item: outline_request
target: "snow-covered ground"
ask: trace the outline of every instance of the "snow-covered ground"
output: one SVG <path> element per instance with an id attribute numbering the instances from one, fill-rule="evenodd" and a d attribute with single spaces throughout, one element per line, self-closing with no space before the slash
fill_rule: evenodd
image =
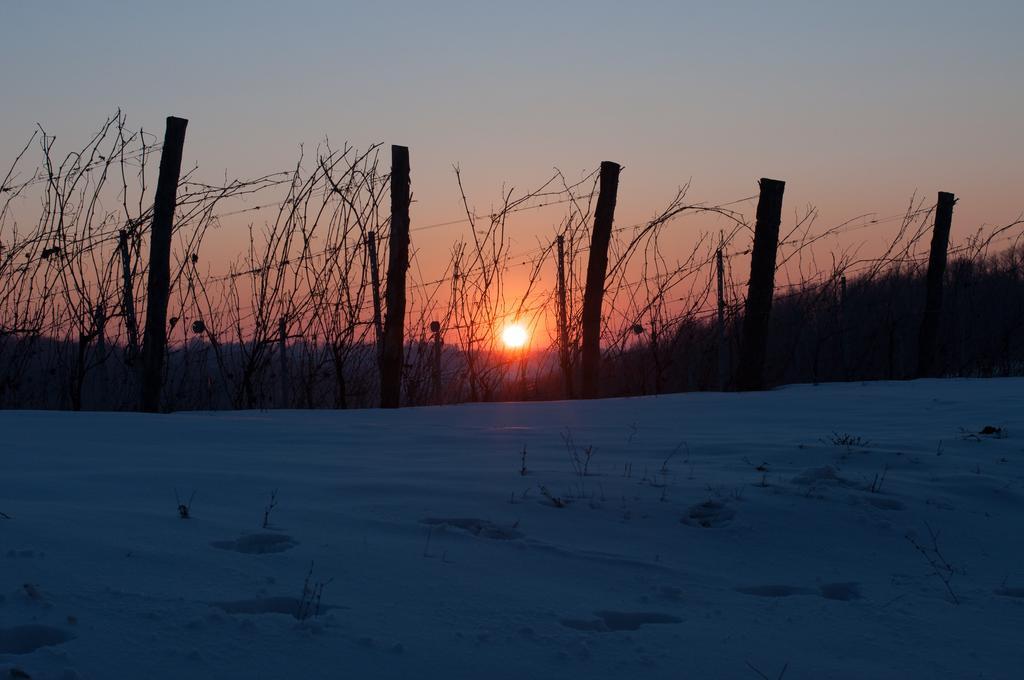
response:
<path id="1" fill-rule="evenodd" d="M 491 404 L 392 411 L 179 413 L 171 415 L 0 412 L 0 537 L 0 678 L 755 678 L 901 678 L 1024 678 L 1024 379 L 796 386 L 758 394 L 697 394 L 589 402 Z M 185 504 L 193 495 L 190 519 L 179 519 L 175 494 Z M 264 513 L 276 488 L 276 504 L 264 529 Z"/>

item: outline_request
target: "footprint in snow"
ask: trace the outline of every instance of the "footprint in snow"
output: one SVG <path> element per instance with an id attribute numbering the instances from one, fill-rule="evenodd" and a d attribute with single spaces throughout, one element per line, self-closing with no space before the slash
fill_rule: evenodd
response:
<path id="1" fill-rule="evenodd" d="M 263 554 L 284 552 L 298 545 L 297 541 L 286 534 L 266 533 L 244 535 L 236 540 L 224 541 L 217 541 L 210 543 L 213 547 L 224 550 L 228 550 L 246 554 Z"/>
<path id="2" fill-rule="evenodd" d="M 210 605 L 230 614 L 281 614 L 288 615 L 300 620 L 311 617 L 310 606 L 315 606 L 316 613 L 321 614 L 333 609 L 341 609 L 342 607 L 320 603 L 311 603 L 308 599 L 304 601 L 293 597 L 267 597 L 261 598 L 220 602 L 211 602 Z"/>
<path id="3" fill-rule="evenodd" d="M 799 594 L 807 594 L 813 592 L 810 589 L 794 587 L 785 585 L 758 585 L 760 586 L 736 587 L 737 591 L 744 594 L 761 597 L 771 597 L 775 598 L 782 597 L 786 597 Z"/>
<path id="4" fill-rule="evenodd" d="M 514 526 L 503 526 L 484 520 L 473 518 L 426 518 L 420 522 L 432 526 L 446 526 L 453 527 L 480 537 L 498 540 L 511 540 L 521 538 L 525 535 Z"/>
<path id="5" fill-rule="evenodd" d="M 832 583 L 819 586 L 819 590 L 822 597 L 833 600 L 848 601 L 862 598 L 859 582 L 846 582 L 844 583 Z"/>
<path id="6" fill-rule="evenodd" d="M 815 486 L 820 485 L 845 487 L 854 486 L 852 482 L 840 476 L 836 468 L 830 465 L 826 465 L 818 468 L 809 468 L 804 470 L 792 479 L 793 484 L 808 486 Z"/>
<path id="7" fill-rule="evenodd" d="M 886 510 L 902 511 L 906 509 L 906 505 L 902 501 L 895 499 L 876 496 L 871 496 L 868 500 L 869 504 L 879 509 Z"/>
<path id="8" fill-rule="evenodd" d="M 707 528 L 716 528 L 727 525 L 735 515 L 735 510 L 724 503 L 714 500 L 707 501 L 691 506 L 681 520 L 682 523 L 692 526 Z"/>
<path id="9" fill-rule="evenodd" d="M 815 594 L 815 589 L 797 587 L 785 585 L 757 585 L 759 586 L 738 587 L 734 590 L 750 596 L 778 598 L 798 595 Z M 861 597 L 860 585 L 854 582 L 824 584 L 818 587 L 817 594 L 826 599 L 842 601 L 850 601 Z"/>
<path id="10" fill-rule="evenodd" d="M 45 554 L 31 549 L 18 549 L 20 550 L 9 549 L 6 553 L 6 557 L 10 559 L 22 559 L 41 558 L 45 557 Z"/>
<path id="11" fill-rule="evenodd" d="M 57 645 L 68 641 L 74 638 L 74 634 L 62 629 L 43 625 L 31 624 L 6 628 L 0 628 L 0 654 L 12 654 L 17 655 L 30 653 L 42 647 Z"/>
<path id="12" fill-rule="evenodd" d="M 588 620 L 572 619 L 564 619 L 560 620 L 561 625 L 576 630 L 598 632 L 634 631 L 647 624 L 672 624 L 679 623 L 683 620 L 673 615 L 656 612 L 624 612 L 605 610 L 594 613 L 597 618 Z"/>
<path id="13" fill-rule="evenodd" d="M 1007 597 L 1024 598 L 1024 588 L 1009 587 L 1003 587 L 993 591 L 998 595 Z"/>

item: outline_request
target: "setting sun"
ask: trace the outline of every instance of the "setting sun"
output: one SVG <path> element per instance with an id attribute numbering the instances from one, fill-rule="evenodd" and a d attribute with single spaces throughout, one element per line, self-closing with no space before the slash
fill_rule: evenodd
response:
<path id="1" fill-rule="evenodd" d="M 524 347 L 527 343 L 529 336 L 527 331 L 522 325 L 516 324 L 505 327 L 501 334 L 501 339 L 505 346 L 512 349 L 516 349 Z"/>

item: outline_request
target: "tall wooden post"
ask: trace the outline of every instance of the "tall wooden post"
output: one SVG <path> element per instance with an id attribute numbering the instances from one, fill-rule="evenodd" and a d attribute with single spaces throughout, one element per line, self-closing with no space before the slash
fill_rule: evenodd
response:
<path id="1" fill-rule="evenodd" d="M 166 318 L 170 283 L 170 248 L 177 192 L 187 120 L 172 116 L 167 118 L 154 205 L 153 219 L 150 238 L 150 255 L 147 294 L 147 312 L 143 343 L 140 409 L 147 412 L 159 412 L 160 404 L 164 356 L 167 342 Z"/>
<path id="2" fill-rule="evenodd" d="M 391 197 L 391 210 L 386 297 L 386 317 L 384 323 L 384 337 L 381 358 L 381 408 L 397 408 L 400 404 L 401 382 L 404 357 L 404 322 L 406 302 L 405 282 L 409 259 L 409 242 L 410 172 L 409 151 L 407 147 L 392 145 Z"/>
<path id="3" fill-rule="evenodd" d="M 956 201 L 954 194 L 946 192 L 939 192 L 932 238 L 926 284 L 926 299 L 924 315 L 920 326 L 917 377 L 936 376 L 940 368 L 936 365 L 939 325 L 942 304 L 944 272 L 946 268 L 948 244 L 951 227 L 953 207 Z"/>
<path id="4" fill-rule="evenodd" d="M 615 162 L 605 161 L 601 163 L 599 196 L 595 210 L 593 229 L 590 246 L 582 315 L 582 396 L 589 399 L 597 397 L 599 393 L 600 337 L 602 307 L 610 239 L 616 201 L 620 166 Z"/>
<path id="5" fill-rule="evenodd" d="M 441 335 L 441 323 L 435 320 L 430 323 L 430 328 L 433 338 L 432 359 L 431 363 L 433 402 L 439 405 L 442 401 L 441 364 L 443 342 Z"/>
<path id="6" fill-rule="evenodd" d="M 558 338 L 560 364 L 563 376 L 564 386 L 564 397 L 570 400 L 573 396 L 573 385 L 570 362 L 570 350 L 568 342 L 567 296 L 565 270 L 564 235 L 558 235 L 556 240 L 557 258 Z"/>
<path id="7" fill-rule="evenodd" d="M 717 379 L 719 391 L 724 391 L 727 384 L 727 360 L 725 336 L 724 266 L 723 245 L 724 236 L 720 235 L 720 245 L 716 253 L 717 302 L 717 322 L 716 326 L 717 336 L 717 364 L 718 374 Z"/>
<path id="8" fill-rule="evenodd" d="M 95 307 L 93 318 L 93 323 L 95 331 L 97 335 L 97 351 L 100 357 L 100 363 L 105 362 L 106 350 L 105 334 L 106 314 L 105 304 L 99 302 Z"/>
<path id="9" fill-rule="evenodd" d="M 373 319 L 378 363 L 381 358 L 384 334 L 383 329 L 380 290 L 379 269 L 376 231 L 369 231 L 366 236 L 366 241 L 371 277 L 371 292 L 373 308 Z"/>
<path id="10" fill-rule="evenodd" d="M 105 304 L 101 302 L 96 305 L 94 313 L 94 327 L 97 338 L 97 369 L 98 375 L 97 379 L 100 404 L 116 405 L 115 401 L 105 402 L 108 396 L 109 386 L 107 363 L 107 351 L 105 333 L 105 328 L 107 317 Z"/>
<path id="11" fill-rule="evenodd" d="M 741 390 L 756 390 L 764 388 L 764 368 L 767 349 L 769 319 L 773 296 L 775 269 L 785 182 L 763 177 L 760 181 L 760 194 L 756 215 L 755 234 L 751 262 L 751 269 L 743 325 L 737 380 L 737 387 Z"/>
<path id="12" fill-rule="evenodd" d="M 125 321 L 127 338 L 127 345 L 126 352 L 128 361 L 132 363 L 138 354 L 139 348 L 138 331 L 134 304 L 133 279 L 130 258 L 130 249 L 127 230 L 119 230 L 119 246 L 122 268 L 122 309 Z"/>
<path id="13" fill-rule="evenodd" d="M 287 356 L 287 318 L 282 316 L 279 320 L 278 331 L 280 386 L 280 408 L 288 408 L 289 404 L 289 376 Z"/>
<path id="14" fill-rule="evenodd" d="M 842 380 L 850 380 L 849 365 L 849 341 L 847 329 L 847 279 L 844 273 L 840 278 L 838 309 L 838 328 L 840 347 L 840 357 L 842 364 Z"/>

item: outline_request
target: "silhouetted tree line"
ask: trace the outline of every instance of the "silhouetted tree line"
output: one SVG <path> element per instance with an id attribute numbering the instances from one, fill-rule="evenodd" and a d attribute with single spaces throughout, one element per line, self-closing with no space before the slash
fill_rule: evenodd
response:
<path id="1" fill-rule="evenodd" d="M 799 283 L 773 301 L 765 381 L 770 385 L 822 382 L 913 379 L 918 359 L 918 336 L 925 300 L 924 268 L 897 263 L 883 272 L 846 281 L 839 277 L 825 284 Z M 938 374 L 947 377 L 988 377 L 1024 375 L 1024 279 L 1021 274 L 1024 247 L 1017 245 L 1003 252 L 974 259 L 955 258 L 950 261 L 944 280 L 945 291 L 938 344 Z M 653 340 L 640 334 L 627 350 L 607 358 L 608 395 L 620 396 L 717 389 L 718 343 L 714 319 L 684 319 L 673 331 Z M 731 317 L 726 327 L 727 364 L 735 367 L 742 316 L 739 312 Z"/>

